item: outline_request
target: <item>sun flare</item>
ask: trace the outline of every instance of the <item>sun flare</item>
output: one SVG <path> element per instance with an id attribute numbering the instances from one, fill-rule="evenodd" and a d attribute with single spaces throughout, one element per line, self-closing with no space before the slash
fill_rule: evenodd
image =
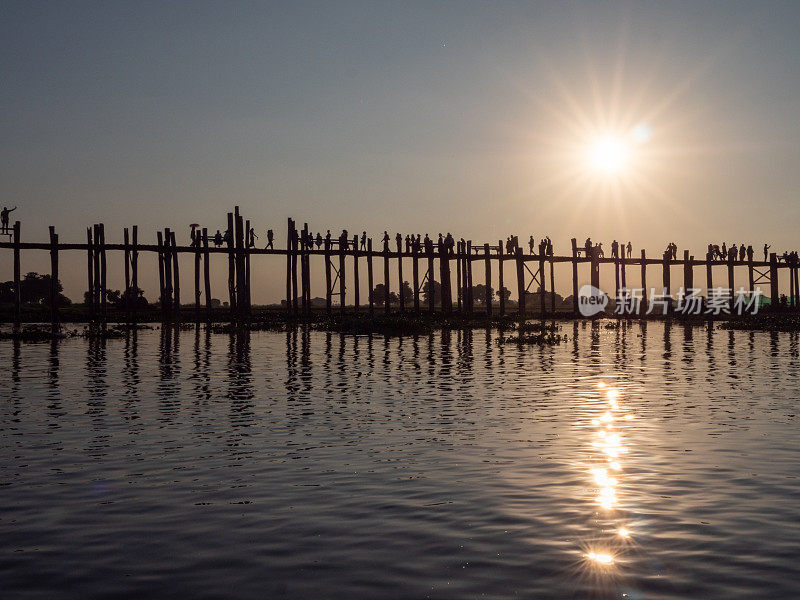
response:
<path id="1" fill-rule="evenodd" d="M 611 136 L 606 136 L 597 139 L 592 143 L 588 149 L 587 156 L 589 164 L 593 170 L 605 174 L 612 175 L 619 174 L 625 170 L 629 165 L 631 157 L 631 147 L 625 140 Z"/>

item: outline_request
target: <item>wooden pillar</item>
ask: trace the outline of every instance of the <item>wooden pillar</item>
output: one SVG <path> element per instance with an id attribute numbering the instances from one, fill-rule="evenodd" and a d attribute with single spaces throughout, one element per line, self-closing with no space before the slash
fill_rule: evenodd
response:
<path id="1" fill-rule="evenodd" d="M 203 254 L 203 275 L 204 283 L 205 303 L 206 317 L 209 321 L 211 317 L 212 306 L 211 302 L 210 269 L 209 258 L 210 260 L 208 233 L 207 228 L 203 228 L 202 232 Z"/>
<path id="2" fill-rule="evenodd" d="M 688 294 L 689 290 L 693 288 L 693 268 L 692 259 L 689 254 L 689 250 L 684 250 L 684 254 L 683 258 L 684 264 L 684 276 L 683 278 L 684 294 Z"/>
<path id="3" fill-rule="evenodd" d="M 229 303 L 229 308 L 232 315 L 235 314 L 237 301 L 236 294 L 236 286 L 235 282 L 236 272 L 236 264 L 234 250 L 234 224 L 233 213 L 228 212 L 227 215 L 227 228 L 228 266 L 228 281 Z"/>
<path id="4" fill-rule="evenodd" d="M 324 257 L 325 267 L 326 289 L 326 311 L 329 316 L 332 310 L 332 286 L 331 263 L 331 246 L 330 241 L 326 238 L 324 242 Z"/>
<path id="5" fill-rule="evenodd" d="M 300 248 L 301 252 L 300 259 L 300 275 L 301 297 L 301 314 L 306 317 L 310 311 L 309 301 L 310 297 L 308 293 L 307 284 L 307 278 L 306 274 L 307 270 L 308 227 L 306 222 L 300 234 Z"/>
<path id="6" fill-rule="evenodd" d="M 645 249 L 641 249 L 641 261 L 640 265 L 641 269 L 641 285 L 643 290 L 640 310 L 643 315 L 647 308 L 647 302 L 648 296 L 647 287 L 646 264 L 646 253 Z"/>
<path id="7" fill-rule="evenodd" d="M 124 279 L 125 287 L 123 295 L 125 315 L 126 315 L 126 322 L 130 322 L 131 297 L 130 276 L 130 245 L 129 230 L 126 226 L 123 231 L 124 259 Z"/>
<path id="8" fill-rule="evenodd" d="M 236 275 L 235 280 L 236 301 L 238 314 L 242 315 L 246 313 L 246 287 L 244 257 L 244 227 L 243 218 L 239 212 L 239 207 L 235 206 L 235 255 L 235 271 Z"/>
<path id="9" fill-rule="evenodd" d="M 180 288 L 179 265 L 176 239 L 175 232 L 171 230 L 170 234 L 172 259 L 173 273 L 173 280 L 174 312 L 177 316 L 180 311 Z"/>
<path id="10" fill-rule="evenodd" d="M 599 267 L 600 263 L 599 258 L 599 253 L 592 248 L 590 259 L 590 280 L 591 284 L 594 288 L 599 289 L 600 287 Z"/>
<path id="11" fill-rule="evenodd" d="M 555 296 L 554 273 L 554 258 L 552 254 L 549 256 L 550 278 L 550 309 L 551 315 L 555 315 Z"/>
<path id="12" fill-rule="evenodd" d="M 444 244 L 439 244 L 438 248 L 439 252 L 440 279 L 441 287 L 441 297 L 442 309 L 444 313 L 448 314 L 452 312 L 451 286 L 450 277 L 450 268 L 449 253 Z"/>
<path id="13" fill-rule="evenodd" d="M 518 308 L 519 318 L 525 318 L 525 291 L 524 275 L 523 252 L 522 248 L 516 248 L 515 252 L 518 290 L 519 298 Z"/>
<path id="14" fill-rule="evenodd" d="M 711 252 L 706 253 L 706 306 L 713 289 L 713 256 Z"/>
<path id="15" fill-rule="evenodd" d="M 578 292 L 578 266 L 577 243 L 576 238 L 571 238 L 572 254 L 572 286 L 573 308 L 573 312 L 577 315 L 579 311 Z"/>
<path id="16" fill-rule="evenodd" d="M 291 275 L 291 250 L 293 234 L 292 227 L 292 218 L 287 218 L 287 233 L 286 256 L 286 302 L 287 314 L 292 314 Z M 329 267 L 328 257 L 326 253 L 326 267 Z M 330 290 L 330 281 L 328 281 L 328 290 Z M 328 270 L 328 276 L 331 274 Z"/>
<path id="17" fill-rule="evenodd" d="M 200 278 L 201 252 L 201 238 L 200 240 L 201 232 L 198 228 L 193 231 L 193 237 L 192 242 L 194 246 L 194 285 L 195 307 L 195 321 L 199 320 L 199 316 L 201 303 Z"/>
<path id="18" fill-rule="evenodd" d="M 93 224 L 93 240 L 94 260 L 93 264 L 94 278 L 94 287 L 92 291 L 97 318 L 102 316 L 100 306 L 101 302 L 100 295 L 100 228 L 98 224 Z"/>
<path id="19" fill-rule="evenodd" d="M 59 268 L 58 243 L 58 234 L 56 234 L 54 226 L 49 226 L 50 247 L 51 269 L 50 295 L 51 323 L 54 329 L 57 328 L 59 320 L 58 309 L 58 290 Z"/>
<path id="20" fill-rule="evenodd" d="M 157 253 L 159 277 L 159 301 L 161 306 L 162 312 L 166 312 L 165 273 L 163 255 L 164 251 L 163 244 L 163 235 L 161 231 L 157 231 Z"/>
<path id="21" fill-rule="evenodd" d="M 488 318 L 492 316 L 492 299 L 491 280 L 492 282 L 491 273 L 491 261 L 489 243 L 484 243 L 485 265 L 485 294 L 486 312 Z"/>
<path id="22" fill-rule="evenodd" d="M 347 243 L 347 239 L 344 235 L 340 236 L 339 253 L 339 273 L 340 295 L 340 310 L 343 314 L 345 310 L 346 279 L 345 266 L 345 248 Z"/>
<path id="23" fill-rule="evenodd" d="M 88 276 L 87 280 L 88 290 L 86 297 L 88 301 L 90 317 L 93 322 L 96 315 L 96 305 L 94 301 L 94 291 L 95 287 L 94 280 L 94 253 L 92 228 L 87 228 L 87 260 Z"/>
<path id="24" fill-rule="evenodd" d="M 428 312 L 433 314 L 435 306 L 435 290 L 433 274 L 433 251 L 431 247 L 431 251 L 426 251 L 427 258 L 428 280 L 427 284 L 428 288 Z"/>
<path id="25" fill-rule="evenodd" d="M 419 264 L 418 266 L 419 255 L 418 248 L 415 241 L 412 247 L 412 269 L 413 291 L 413 296 L 414 312 L 419 314 L 420 310 L 419 287 Z"/>
<path id="26" fill-rule="evenodd" d="M 390 312 L 390 287 L 389 264 L 389 249 L 388 242 L 384 242 L 383 247 L 384 282 L 384 311 L 387 316 Z"/>
<path id="27" fill-rule="evenodd" d="M 131 285 L 133 290 L 133 294 L 131 312 L 131 318 L 134 323 L 138 321 L 138 300 L 139 296 L 138 275 L 138 226 L 133 224 L 132 229 L 131 267 Z"/>
<path id="28" fill-rule="evenodd" d="M 620 263 L 620 277 L 621 285 L 623 289 L 627 289 L 626 278 L 626 259 L 625 252 L 623 251 L 619 261 Z"/>
<path id="29" fill-rule="evenodd" d="M 107 272 L 106 249 L 106 244 L 104 232 L 104 225 L 100 223 L 100 287 L 101 301 L 100 303 L 103 322 L 105 323 L 107 319 Z"/>
<path id="30" fill-rule="evenodd" d="M 753 292 L 755 287 L 754 278 L 754 269 L 752 252 L 748 252 L 748 275 L 749 291 Z"/>
<path id="31" fill-rule="evenodd" d="M 545 257 L 544 253 L 545 249 L 544 244 L 540 246 L 541 250 L 539 256 L 539 269 L 540 291 L 540 312 L 542 316 L 546 316 L 546 302 Z"/>
<path id="32" fill-rule="evenodd" d="M 499 249 L 498 262 L 498 282 L 500 295 L 499 298 L 499 305 L 500 315 L 504 317 L 506 308 L 505 303 L 505 296 L 503 292 L 504 286 L 504 257 L 502 240 L 499 240 L 498 249 Z"/>
<path id="33" fill-rule="evenodd" d="M 369 316 L 374 318 L 374 302 L 373 291 L 374 287 L 373 272 L 373 258 L 372 239 L 370 238 L 367 242 L 367 260 L 368 282 L 369 293 L 368 294 Z"/>
<path id="34" fill-rule="evenodd" d="M 165 281 L 165 304 L 164 308 L 166 313 L 171 316 L 174 307 L 173 300 L 172 256 L 171 246 L 172 238 L 171 230 L 165 227 L 164 238 L 164 249 L 163 254 Z"/>
<path id="35" fill-rule="evenodd" d="M 470 239 L 466 242 L 465 265 L 465 290 L 467 314 L 472 315 L 474 307 L 473 288 L 472 265 L 472 243 Z"/>
<path id="36" fill-rule="evenodd" d="M 405 312 L 405 297 L 403 281 L 403 270 L 402 249 L 401 244 L 398 244 L 398 268 L 399 300 L 400 312 L 403 313 Z"/>
<path id="37" fill-rule="evenodd" d="M 359 256 L 358 235 L 355 235 L 353 239 L 353 252 L 354 262 L 353 260 L 354 267 L 353 269 L 354 279 L 353 283 L 354 287 L 354 304 L 355 312 L 360 312 L 360 296 L 359 265 Z"/>
<path id="38" fill-rule="evenodd" d="M 20 252 L 20 243 L 21 227 L 19 221 L 15 221 L 13 228 L 13 265 L 14 287 L 14 326 L 18 328 L 21 323 L 21 275 Z"/>
<path id="39" fill-rule="evenodd" d="M 462 287 L 462 246 L 460 240 L 456 244 L 456 301 L 457 310 L 460 314 L 462 310 L 462 298 L 463 294 Z"/>
<path id="40" fill-rule="evenodd" d="M 620 274 L 619 255 L 618 251 L 617 254 L 614 258 L 615 282 L 615 298 L 619 298 L 620 286 Z"/>
<path id="41" fill-rule="evenodd" d="M 728 260 L 727 266 L 728 282 L 728 287 L 730 291 L 729 308 L 731 310 L 733 309 L 734 297 L 733 299 L 734 289 L 734 261 L 736 260 L 732 255 Z"/>
<path id="42" fill-rule="evenodd" d="M 666 313 L 671 314 L 672 312 L 672 304 L 669 296 L 671 293 L 671 272 L 670 268 L 671 260 L 671 255 L 670 251 L 666 251 L 662 258 L 662 276 L 663 294 L 667 296 L 668 307 Z"/>
<path id="43" fill-rule="evenodd" d="M 780 299 L 779 295 L 778 280 L 778 272 L 777 253 L 770 253 L 769 257 L 770 287 L 770 296 L 771 304 L 775 310 L 778 308 Z"/>

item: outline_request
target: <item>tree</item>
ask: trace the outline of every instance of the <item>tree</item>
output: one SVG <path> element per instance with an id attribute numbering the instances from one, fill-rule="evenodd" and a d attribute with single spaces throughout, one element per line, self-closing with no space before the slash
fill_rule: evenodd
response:
<path id="1" fill-rule="evenodd" d="M 385 300 L 385 287 L 383 283 L 378 283 L 370 293 L 370 297 L 372 302 L 377 305 L 383 305 Z M 389 296 L 389 300 L 390 304 L 394 304 L 399 302 L 399 296 L 394 292 L 390 292 Z"/>
<path id="2" fill-rule="evenodd" d="M 20 298 L 22 303 L 35 304 L 49 304 L 50 300 L 51 286 L 52 279 L 50 275 L 40 275 L 34 272 L 28 272 L 20 282 Z M 0 284 L 0 302 L 14 302 L 14 281 L 8 281 Z M 60 281 L 56 281 L 56 306 L 65 306 L 71 304 L 71 300 L 63 294 L 63 287 Z"/>
<path id="3" fill-rule="evenodd" d="M 505 302 L 509 300 L 511 295 L 511 291 L 504 286 L 501 289 L 496 292 L 496 296 L 497 295 L 499 299 L 504 297 Z"/>
<path id="4" fill-rule="evenodd" d="M 472 295 L 474 302 L 481 304 L 486 304 L 486 286 L 483 284 L 478 284 L 473 286 L 472 287 Z M 492 287 L 489 287 L 489 291 L 490 297 L 494 297 L 494 291 Z"/>
<path id="5" fill-rule="evenodd" d="M 423 295 L 424 301 L 427 305 L 429 301 L 430 291 L 430 285 L 432 281 L 433 287 L 433 295 L 434 305 L 441 304 L 442 287 L 440 283 L 434 280 L 428 280 L 423 287 Z"/>

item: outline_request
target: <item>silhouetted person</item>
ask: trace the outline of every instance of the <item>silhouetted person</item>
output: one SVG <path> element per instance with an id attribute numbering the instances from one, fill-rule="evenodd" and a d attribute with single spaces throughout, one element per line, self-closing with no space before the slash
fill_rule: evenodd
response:
<path id="1" fill-rule="evenodd" d="M 255 230 L 252 226 L 249 231 L 248 243 L 248 247 L 255 247 L 255 241 L 259 237 L 255 234 Z"/>
<path id="2" fill-rule="evenodd" d="M 433 244 L 431 239 L 430 239 L 428 234 L 426 232 L 424 240 L 424 248 L 426 253 L 432 253 L 433 249 Z"/>
<path id="3" fill-rule="evenodd" d="M 216 233 L 213 238 L 213 242 L 216 248 L 221 246 L 223 242 L 223 238 L 222 234 L 219 229 L 218 231 L 217 229 Z"/>
<path id="4" fill-rule="evenodd" d="M 752 261 L 754 256 L 754 250 L 752 246 L 753 245 L 748 245 L 746 250 L 746 254 L 748 261 Z"/>
<path id="5" fill-rule="evenodd" d="M 614 239 L 612 242 L 611 247 L 611 254 L 612 258 L 619 258 L 619 246 L 618 242 Z"/>
<path id="6" fill-rule="evenodd" d="M 389 236 L 387 231 L 384 232 L 383 241 L 384 251 L 388 251 L 389 247 L 388 247 L 390 239 L 390 236 Z"/>
<path id="7" fill-rule="evenodd" d="M 602 247 L 602 243 L 597 243 L 594 248 L 595 252 L 596 252 L 598 257 L 601 258 L 605 257 L 604 256 L 604 252 Z"/>
<path id="8" fill-rule="evenodd" d="M 410 254 L 411 250 L 411 241 L 412 237 L 408 234 L 407 233 L 404 239 L 405 245 L 405 252 Z"/>
<path id="9" fill-rule="evenodd" d="M 341 235 L 340 236 L 340 248 L 346 252 L 349 248 L 349 238 L 347 230 L 343 230 Z"/>
<path id="10" fill-rule="evenodd" d="M 587 238 L 585 242 L 585 251 L 586 257 L 591 257 L 592 255 L 592 249 L 593 247 L 592 242 L 590 237 L 587 237 Z"/>
<path id="11" fill-rule="evenodd" d="M 764 262 L 767 262 L 768 260 L 768 252 L 771 247 L 772 246 L 765 243 L 764 246 L 763 250 L 764 254 Z"/>
<path id="12" fill-rule="evenodd" d="M 274 249 L 274 233 L 272 229 L 268 229 L 266 233 L 267 239 L 267 243 L 266 248 L 273 249 Z"/>
<path id="13" fill-rule="evenodd" d="M 223 242 L 227 244 L 231 241 L 231 233 L 229 229 L 226 229 L 226 230 L 223 235 Z"/>
<path id="14" fill-rule="evenodd" d="M 529 238 L 528 245 L 529 243 L 529 253 L 532 254 L 533 254 L 535 244 L 534 239 L 535 238 L 531 235 Z"/>
<path id="15" fill-rule="evenodd" d="M 366 251 L 367 247 L 367 236 L 366 231 L 363 231 L 360 240 L 360 248 L 362 251 Z"/>
<path id="16" fill-rule="evenodd" d="M 417 234 L 416 239 L 416 246 L 418 251 L 421 251 L 422 247 L 422 245 L 421 234 Z"/>
<path id="17" fill-rule="evenodd" d="M 10 209 L 4 206 L 1 212 L 0 210 L 0 220 L 2 227 L 2 233 L 8 233 L 10 228 L 9 225 L 9 216 L 10 212 L 12 212 L 17 209 L 17 205 L 14 208 Z"/>
<path id="18" fill-rule="evenodd" d="M 739 261 L 743 261 L 745 257 L 746 252 L 746 248 L 743 243 L 739 248 Z"/>
<path id="19" fill-rule="evenodd" d="M 397 247 L 397 251 L 398 253 L 402 252 L 402 243 L 403 239 L 401 234 L 398 232 L 395 237 Z"/>
<path id="20" fill-rule="evenodd" d="M 720 257 L 723 259 L 727 259 L 728 255 L 728 250 L 726 242 L 723 242 L 721 248 L 721 253 Z"/>
<path id="21" fill-rule="evenodd" d="M 546 253 L 549 257 L 553 255 L 553 247 L 551 239 L 550 239 L 548 235 L 545 239 L 546 243 Z"/>
<path id="22" fill-rule="evenodd" d="M 627 248 L 628 258 L 631 258 L 632 256 L 632 245 L 630 241 L 629 241 L 627 245 Z"/>
<path id="23" fill-rule="evenodd" d="M 317 249 L 318 249 L 322 246 L 323 240 L 322 236 L 320 232 L 317 232 L 315 240 Z"/>

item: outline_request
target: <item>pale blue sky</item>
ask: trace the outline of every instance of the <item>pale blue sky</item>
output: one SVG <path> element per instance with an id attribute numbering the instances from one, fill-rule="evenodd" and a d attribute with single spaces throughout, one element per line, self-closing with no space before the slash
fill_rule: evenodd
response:
<path id="1" fill-rule="evenodd" d="M 95 2 L 51 3 L 0 3 L 0 203 L 18 206 L 26 240 L 45 239 L 47 225 L 55 224 L 63 241 L 82 241 L 86 225 L 103 220 L 110 239 L 121 239 L 121 227 L 138 223 L 146 242 L 160 225 L 185 230 L 191 221 L 221 227 L 225 212 L 237 202 L 261 231 L 273 225 L 282 245 L 287 215 L 318 229 L 452 233 L 482 242 L 514 234 L 551 235 L 558 251 L 568 251 L 569 238 L 628 239 L 656 254 L 671 240 L 700 256 L 709 240 L 796 247 L 800 170 L 800 5 L 795 2 L 323 2 L 317 3 Z M 619 188 L 577 173 L 571 151 L 591 131 L 621 130 L 643 122 L 652 130 L 642 170 L 621 179 Z M 282 287 L 265 276 L 255 285 L 262 300 L 278 299 Z M 64 282 L 74 299 L 85 286 L 76 256 L 74 282 Z M 3 261 L 0 278 L 8 278 L 8 261 Z"/>

